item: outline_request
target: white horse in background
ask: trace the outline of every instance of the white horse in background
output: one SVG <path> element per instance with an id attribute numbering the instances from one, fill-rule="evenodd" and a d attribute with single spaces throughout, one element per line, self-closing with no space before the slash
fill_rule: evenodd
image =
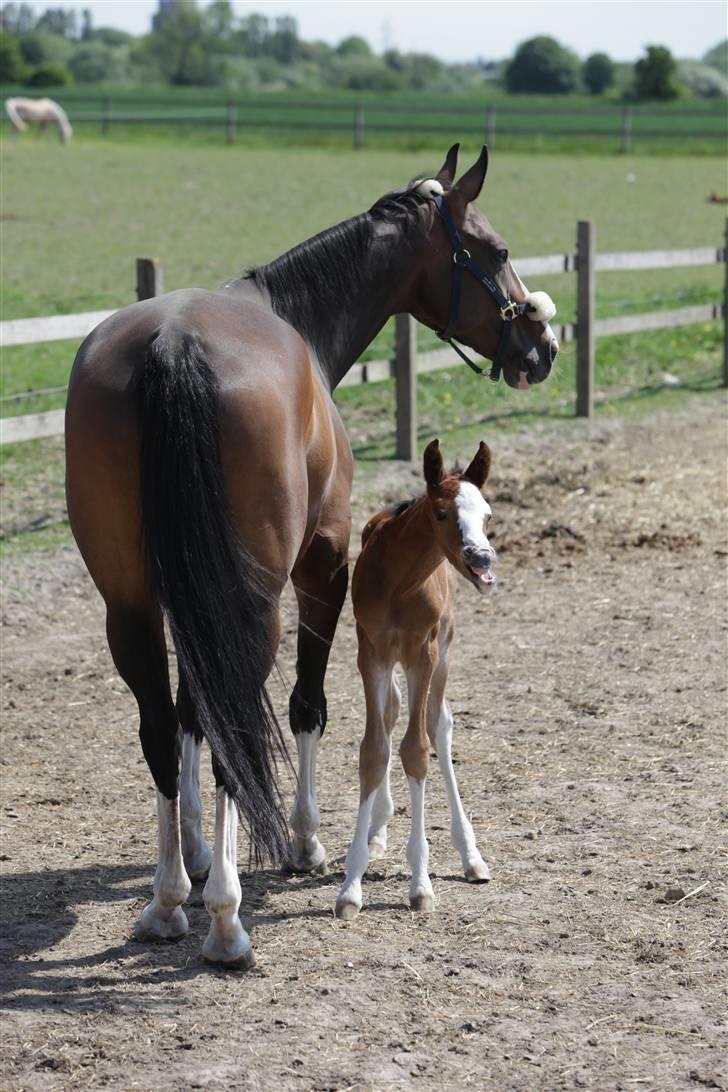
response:
<path id="1" fill-rule="evenodd" d="M 19 98 L 7 98 L 5 108 L 13 128 L 15 137 L 31 125 L 39 126 L 44 134 L 49 124 L 58 125 L 60 139 L 63 144 L 67 143 L 71 136 L 73 131 L 64 109 L 55 101 L 47 98 L 37 99 Z"/>

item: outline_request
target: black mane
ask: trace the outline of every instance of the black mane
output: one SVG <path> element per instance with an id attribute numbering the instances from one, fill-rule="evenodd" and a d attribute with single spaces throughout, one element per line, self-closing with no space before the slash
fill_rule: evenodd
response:
<path id="1" fill-rule="evenodd" d="M 247 270 L 243 275 L 269 296 L 272 309 L 297 329 L 322 361 L 335 356 L 337 348 L 337 324 L 343 315 L 351 312 L 361 299 L 362 282 L 366 273 L 371 295 L 372 262 L 379 259 L 373 252 L 373 243 L 383 228 L 394 227 L 405 239 L 418 222 L 420 209 L 429 200 L 410 185 L 403 190 L 385 194 L 368 210 L 319 233 L 267 264 Z M 380 291 L 387 291 L 386 283 L 381 283 Z"/>

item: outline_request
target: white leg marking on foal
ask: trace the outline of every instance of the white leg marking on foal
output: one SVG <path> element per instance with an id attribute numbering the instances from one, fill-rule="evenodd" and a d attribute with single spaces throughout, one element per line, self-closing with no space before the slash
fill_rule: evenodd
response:
<path id="1" fill-rule="evenodd" d="M 216 814 L 214 851 L 209 875 L 203 891 L 204 902 L 211 918 L 210 930 L 202 948 L 202 956 L 210 962 L 249 969 L 255 964 L 249 938 L 240 921 L 238 914 L 241 898 L 241 889 L 238 875 L 236 855 L 237 845 L 237 812 L 234 804 L 224 789 L 219 786 L 216 792 Z"/>
<path id="2" fill-rule="evenodd" d="M 451 834 L 453 843 L 460 854 L 466 878 L 473 882 L 485 882 L 491 878 L 488 867 L 478 851 L 472 826 L 467 818 L 462 805 L 452 762 L 452 746 L 453 718 L 447 702 L 443 701 L 440 709 L 436 737 L 436 748 L 440 767 L 442 772 L 451 813 Z"/>
<path id="3" fill-rule="evenodd" d="M 368 834 L 376 790 L 360 803 L 354 836 L 346 857 L 346 876 L 337 897 L 335 911 L 337 917 L 344 920 L 352 920 L 362 908 L 362 892 L 361 881 L 369 861 Z"/>
<path id="4" fill-rule="evenodd" d="M 309 733 L 301 732 L 295 736 L 298 755 L 298 780 L 293 808 L 290 818 L 292 834 L 287 864 L 294 871 L 306 872 L 324 870 L 326 858 L 325 851 L 317 836 L 320 824 L 320 815 L 317 803 L 315 782 L 317 756 L 320 738 L 320 730 L 316 729 Z"/>
<path id="5" fill-rule="evenodd" d="M 411 834 L 406 847 L 406 856 L 412 870 L 410 890 L 410 905 L 413 910 L 430 911 L 434 910 L 434 894 L 428 873 L 429 852 L 425 832 L 424 808 L 426 779 L 418 780 L 408 776 L 412 814 Z"/>
<path id="6" fill-rule="evenodd" d="M 186 871 L 191 880 L 204 879 L 208 873 L 213 855 L 201 829 L 202 807 L 199 783 L 199 774 L 201 743 L 197 743 L 191 734 L 183 733 L 182 744 L 182 764 L 180 782 L 180 807 L 182 850 Z"/>
<path id="7" fill-rule="evenodd" d="M 154 897 L 141 914 L 135 930 L 136 939 L 177 939 L 188 931 L 187 917 L 181 907 L 189 895 L 191 885 L 184 866 L 181 849 L 179 798 L 170 801 L 157 790 L 158 838 L 158 863 L 153 883 Z"/>
<path id="8" fill-rule="evenodd" d="M 369 860 L 379 860 L 385 855 L 387 846 L 387 824 L 394 814 L 394 807 L 391 792 L 390 778 L 391 762 L 391 740 L 388 740 L 389 748 L 389 756 L 385 775 L 374 793 L 368 835 Z"/>

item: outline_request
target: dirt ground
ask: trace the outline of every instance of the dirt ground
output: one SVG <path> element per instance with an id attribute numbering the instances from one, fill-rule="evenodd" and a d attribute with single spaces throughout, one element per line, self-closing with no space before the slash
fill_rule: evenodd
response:
<path id="1" fill-rule="evenodd" d="M 553 422 L 521 434 L 489 434 L 496 461 L 490 486 L 501 590 L 486 600 L 462 584 L 449 690 L 455 717 L 455 750 L 460 789 L 494 879 L 485 887 L 465 884 L 451 843 L 442 780 L 433 766 L 428 821 L 436 912 L 418 917 L 407 908 L 407 785 L 397 769 L 389 855 L 364 882 L 365 910 L 353 925 L 335 921 L 333 907 L 357 804 L 356 761 L 363 709 L 350 608 L 345 609 L 328 680 L 329 722 L 321 754 L 319 796 L 330 871 L 326 877 L 285 878 L 272 871 L 243 875 L 242 917 L 256 948 L 257 969 L 247 974 L 209 969 L 198 954 L 208 926 L 199 884 L 192 889 L 189 936 L 175 944 L 149 946 L 129 939 L 148 895 L 155 863 L 154 793 L 137 741 L 136 707 L 114 671 L 105 643 L 101 603 L 73 548 L 9 561 L 4 572 L 2 807 L 2 1089 L 90 1089 L 393 1090 L 728 1089 L 725 1013 L 726 703 L 725 402 L 716 395 L 677 410 L 630 421 Z M 386 463 L 357 476 L 354 527 L 383 499 L 408 497 L 419 489 L 419 468 Z M 281 665 L 292 676 L 294 615 L 288 601 Z"/>

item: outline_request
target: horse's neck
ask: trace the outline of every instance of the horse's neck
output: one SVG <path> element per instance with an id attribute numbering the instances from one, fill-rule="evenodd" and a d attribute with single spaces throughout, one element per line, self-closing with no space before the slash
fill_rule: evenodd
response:
<path id="1" fill-rule="evenodd" d="M 383 552 L 383 568 L 386 573 L 387 594 L 392 601 L 408 598 L 424 589 L 429 579 L 445 559 L 445 555 L 433 536 L 426 508 L 426 498 L 422 498 L 382 528 L 381 548 Z"/>
<path id="2" fill-rule="evenodd" d="M 366 216 L 356 217 L 300 245 L 267 266 L 252 271 L 250 275 L 260 289 L 267 293 L 272 309 L 297 329 L 309 345 L 332 391 L 390 318 L 400 310 L 400 301 L 408 280 L 406 266 L 411 260 L 412 245 L 402 246 L 399 231 L 391 225 L 376 225 Z"/>

